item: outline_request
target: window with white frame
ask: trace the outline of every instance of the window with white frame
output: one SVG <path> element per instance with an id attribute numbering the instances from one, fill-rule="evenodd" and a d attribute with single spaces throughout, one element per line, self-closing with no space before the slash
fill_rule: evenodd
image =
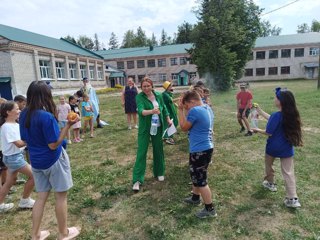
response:
<path id="1" fill-rule="evenodd" d="M 99 80 L 103 79 L 102 68 L 103 67 L 98 67 L 97 70 L 97 77 Z"/>
<path id="2" fill-rule="evenodd" d="M 158 59 L 158 67 L 166 67 L 166 59 L 164 58 L 160 59 Z"/>
<path id="3" fill-rule="evenodd" d="M 125 68 L 124 63 L 123 61 L 119 61 L 118 63 L 117 61 L 117 68 L 120 69 L 124 69 Z"/>
<path id="4" fill-rule="evenodd" d="M 156 74 L 147 74 L 149 75 L 145 75 L 147 76 L 154 82 L 156 82 L 157 81 L 156 76 Z"/>
<path id="5" fill-rule="evenodd" d="M 196 72 L 190 72 L 189 75 L 189 79 L 194 79 L 196 76 Z"/>
<path id="6" fill-rule="evenodd" d="M 148 68 L 155 67 L 156 66 L 155 63 L 155 59 L 149 59 L 148 61 L 147 59 L 147 64 Z"/>
<path id="7" fill-rule="evenodd" d="M 176 57 L 174 58 L 170 58 L 170 62 L 171 66 L 178 65 L 178 62 Z"/>
<path id="8" fill-rule="evenodd" d="M 167 75 L 164 73 L 159 73 L 159 81 L 162 81 L 163 82 L 167 80 Z"/>
<path id="9" fill-rule="evenodd" d="M 178 80 L 178 74 L 176 73 L 172 73 L 171 76 L 172 80 Z"/>
<path id="10" fill-rule="evenodd" d="M 185 57 L 180 57 L 180 65 L 186 65 L 187 63 L 187 58 Z"/>
<path id="11" fill-rule="evenodd" d="M 94 66 L 89 66 L 89 69 L 90 79 L 94 79 Z"/>
<path id="12" fill-rule="evenodd" d="M 63 62 L 57 62 L 55 63 L 56 67 L 56 71 L 57 79 L 65 79 L 65 75 L 64 64 Z"/>
<path id="13" fill-rule="evenodd" d="M 145 68 L 145 60 L 137 60 L 137 68 Z"/>
<path id="14" fill-rule="evenodd" d="M 76 64 L 72 63 L 69 63 L 69 69 L 70 75 L 70 79 L 76 79 Z"/>
<path id="15" fill-rule="evenodd" d="M 41 79 L 49 79 L 50 77 L 50 62 L 45 60 L 39 60 L 40 70 Z"/>
<path id="16" fill-rule="evenodd" d="M 80 65 L 80 68 L 81 78 L 87 77 L 86 66 L 87 65 L 82 65 L 84 64 Z"/>
<path id="17" fill-rule="evenodd" d="M 315 56 L 319 55 L 319 48 L 314 47 L 310 47 L 309 54 L 311 56 Z"/>

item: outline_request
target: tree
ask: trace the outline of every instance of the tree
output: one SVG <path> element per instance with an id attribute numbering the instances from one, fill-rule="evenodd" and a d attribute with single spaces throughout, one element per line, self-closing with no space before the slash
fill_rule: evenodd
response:
<path id="1" fill-rule="evenodd" d="M 157 46 L 158 44 L 158 43 L 154 34 L 155 33 L 152 33 L 152 37 L 147 40 L 148 47 L 149 46 Z"/>
<path id="2" fill-rule="evenodd" d="M 270 22 L 265 20 L 260 23 L 261 29 L 260 28 L 261 32 L 259 35 L 259 37 L 276 36 L 280 35 L 280 34 L 282 30 L 280 27 L 274 26 L 272 27 Z"/>
<path id="3" fill-rule="evenodd" d="M 134 45 L 135 35 L 133 30 L 129 30 L 124 34 L 123 41 L 121 47 L 122 48 L 127 48 L 134 47 Z"/>
<path id="4" fill-rule="evenodd" d="M 96 32 L 94 35 L 94 45 L 93 49 L 97 51 L 99 51 L 101 49 L 101 45 L 99 39 L 98 41 L 98 36 Z"/>
<path id="5" fill-rule="evenodd" d="M 180 44 L 187 43 L 191 43 L 191 34 L 194 26 L 191 24 L 187 22 L 184 22 L 182 25 L 178 26 L 178 32 L 176 38 L 175 43 Z"/>
<path id="6" fill-rule="evenodd" d="M 93 50 L 94 44 L 93 40 L 85 35 L 80 35 L 77 41 L 77 44 L 84 48 L 88 49 L 89 50 Z"/>
<path id="7" fill-rule="evenodd" d="M 135 36 L 134 43 L 134 47 L 143 47 L 148 45 L 147 42 L 147 38 L 145 33 L 142 29 L 140 25 L 137 30 L 137 32 Z"/>
<path id="8" fill-rule="evenodd" d="M 168 45 L 172 44 L 172 40 L 171 37 L 168 37 L 167 34 L 164 29 L 162 29 L 160 43 L 159 43 L 161 46 Z"/>
<path id="9" fill-rule="evenodd" d="M 115 49 L 119 48 L 119 46 L 117 38 L 114 32 L 113 33 L 112 31 L 111 36 L 109 40 L 109 49 Z"/>
<path id="10" fill-rule="evenodd" d="M 73 37 L 69 35 L 68 34 L 65 38 L 64 36 L 64 39 L 69 41 L 70 42 L 75 43 L 73 44 L 77 44 L 77 43 L 74 37 Z"/>
<path id="11" fill-rule="evenodd" d="M 194 45 L 189 51 L 193 61 L 197 66 L 200 77 L 206 77 L 209 85 L 211 89 L 224 90 L 228 90 L 235 80 L 242 76 L 244 67 L 250 55 L 254 43 L 260 32 L 260 22 L 259 15 L 262 11 L 256 6 L 252 0 L 201 0 L 197 16 L 199 20 L 192 34 L 192 38 Z"/>
<path id="12" fill-rule="evenodd" d="M 312 22 L 311 29 L 312 32 L 320 32 L 320 21 L 318 21 L 314 19 Z"/>
<path id="13" fill-rule="evenodd" d="M 306 33 L 310 32 L 310 28 L 307 23 L 302 23 L 304 24 L 298 25 L 297 33 Z"/>

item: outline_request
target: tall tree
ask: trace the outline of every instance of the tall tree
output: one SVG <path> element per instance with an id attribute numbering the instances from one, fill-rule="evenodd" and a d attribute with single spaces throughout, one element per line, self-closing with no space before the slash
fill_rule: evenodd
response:
<path id="1" fill-rule="evenodd" d="M 123 41 L 121 47 L 122 48 L 129 48 L 134 47 L 135 34 L 133 30 L 129 30 L 124 34 Z"/>
<path id="2" fill-rule="evenodd" d="M 114 32 L 112 32 L 109 40 L 109 49 L 115 49 L 119 48 L 119 46 L 117 38 Z"/>
<path id="3" fill-rule="evenodd" d="M 261 37 L 273 36 L 277 36 L 280 35 L 280 34 L 282 30 L 280 27 L 275 26 L 271 26 L 271 23 L 269 21 L 263 20 L 265 21 L 262 21 L 260 25 L 261 27 L 260 31 L 262 32 L 258 35 Z"/>
<path id="4" fill-rule="evenodd" d="M 172 44 L 172 40 L 170 36 L 169 38 L 168 36 L 164 29 L 163 28 L 161 34 L 160 43 L 158 43 L 162 46 Z"/>
<path id="5" fill-rule="evenodd" d="M 73 37 L 69 35 L 65 36 L 67 37 L 62 37 L 67 40 L 68 40 L 68 41 L 73 43 L 76 44 L 77 44 L 77 43 L 74 37 Z"/>
<path id="6" fill-rule="evenodd" d="M 148 45 L 147 42 L 147 38 L 145 33 L 142 29 L 140 25 L 137 30 L 137 34 L 136 32 L 134 43 L 134 47 L 143 47 Z"/>
<path id="7" fill-rule="evenodd" d="M 259 17 L 261 10 L 256 6 L 252 0 L 201 0 L 198 12 L 198 17 L 199 21 L 194 30 L 192 36 L 194 47 L 190 51 L 193 62 L 197 65 L 199 73 L 201 77 L 206 77 L 210 88 L 220 90 L 228 90 L 236 79 L 241 77 L 245 65 L 248 59 L 256 39 L 260 32 L 260 21 Z"/>
<path id="8" fill-rule="evenodd" d="M 297 33 L 305 33 L 310 32 L 310 28 L 307 23 L 302 23 L 304 24 L 298 25 L 297 29 Z"/>
<path id="9" fill-rule="evenodd" d="M 178 32 L 176 38 L 175 43 L 180 44 L 187 43 L 191 43 L 191 34 L 194 26 L 191 24 L 187 22 L 184 22 L 182 25 L 178 26 Z"/>
<path id="10" fill-rule="evenodd" d="M 312 32 L 320 32 L 320 21 L 318 21 L 314 19 L 312 22 L 311 29 Z"/>
<path id="11" fill-rule="evenodd" d="M 154 34 L 155 33 L 152 33 L 152 37 L 147 40 L 148 47 L 149 46 L 157 46 L 158 44 L 158 43 Z"/>
<path id="12" fill-rule="evenodd" d="M 93 49 L 97 51 L 101 50 L 101 44 L 98 38 L 98 36 L 96 32 L 94 35 L 94 45 Z"/>
<path id="13" fill-rule="evenodd" d="M 80 35 L 77 41 L 77 44 L 84 48 L 88 49 L 89 50 L 93 50 L 94 44 L 93 40 L 85 35 Z"/>

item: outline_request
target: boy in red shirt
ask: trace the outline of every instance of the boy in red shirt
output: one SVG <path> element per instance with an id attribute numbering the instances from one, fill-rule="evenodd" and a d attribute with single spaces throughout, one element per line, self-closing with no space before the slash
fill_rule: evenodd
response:
<path id="1" fill-rule="evenodd" d="M 246 132 L 245 136 L 250 136 L 252 135 L 252 131 L 251 131 L 248 119 L 249 113 L 250 115 L 250 110 L 252 106 L 252 101 L 253 97 L 251 93 L 251 92 L 246 89 L 246 83 L 240 83 L 240 90 L 237 94 L 236 96 L 237 104 L 237 118 L 239 123 L 241 127 L 240 132 L 244 132 L 247 128 L 247 134 Z M 243 123 L 245 124 L 246 128 L 244 127 Z"/>

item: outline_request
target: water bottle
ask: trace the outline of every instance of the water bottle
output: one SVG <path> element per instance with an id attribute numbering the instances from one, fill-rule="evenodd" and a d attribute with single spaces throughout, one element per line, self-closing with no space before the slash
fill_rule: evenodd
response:
<path id="1" fill-rule="evenodd" d="M 251 124 L 253 128 L 258 128 L 258 124 L 259 116 L 257 109 L 258 105 L 257 103 L 254 103 L 252 108 L 251 111 Z"/>
<path id="2" fill-rule="evenodd" d="M 155 135 L 157 134 L 157 130 L 159 121 L 159 116 L 157 114 L 153 114 L 151 120 L 151 121 L 150 135 Z"/>

